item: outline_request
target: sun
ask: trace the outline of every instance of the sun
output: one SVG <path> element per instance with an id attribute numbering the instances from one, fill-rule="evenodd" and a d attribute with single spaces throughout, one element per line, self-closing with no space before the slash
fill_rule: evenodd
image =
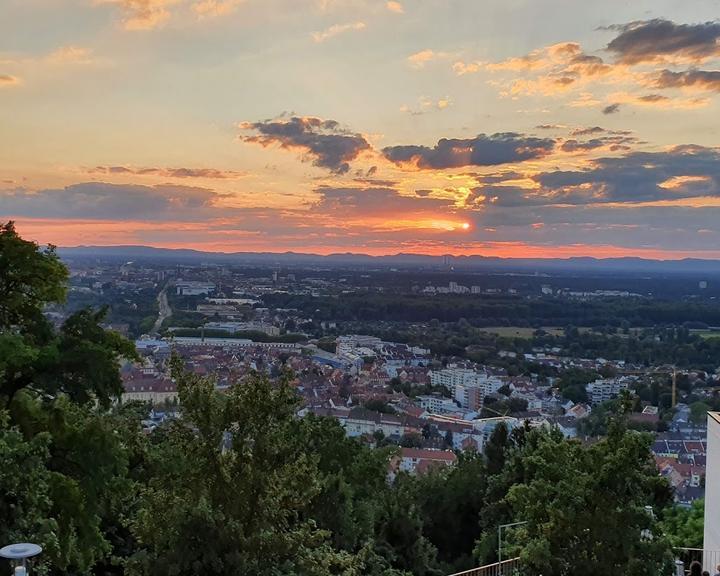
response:
<path id="1" fill-rule="evenodd" d="M 470 226 L 471 225 L 467 222 L 465 222 L 461 224 L 461 228 L 464 230 L 469 230 Z"/>

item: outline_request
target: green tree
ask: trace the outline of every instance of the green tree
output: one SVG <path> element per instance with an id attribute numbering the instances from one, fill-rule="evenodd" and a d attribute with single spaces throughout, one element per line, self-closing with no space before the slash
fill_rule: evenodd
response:
<path id="1" fill-rule="evenodd" d="M 133 344 L 99 327 L 103 312 L 81 311 L 69 317 L 57 332 L 43 314 L 46 305 L 60 302 L 64 298 L 67 272 L 52 248 L 42 249 L 18 236 L 11 223 L 0 226 L 0 354 L 0 428 L 5 439 L 2 473 L 14 474 L 12 462 L 19 458 L 27 458 L 28 467 L 15 476 L 22 481 L 7 490 L 3 505 L 8 505 L 3 520 L 8 536 L 15 533 L 45 546 L 42 562 L 49 571 L 84 574 L 113 554 L 113 546 L 105 531 L 111 525 L 115 525 L 131 495 L 134 486 L 128 479 L 129 452 L 140 434 L 139 425 L 132 429 L 109 405 L 122 391 L 119 369 L 120 356 L 134 357 Z"/>
<path id="2" fill-rule="evenodd" d="M 699 548 L 703 548 L 704 528 L 704 499 L 694 500 L 690 508 L 676 506 L 668 507 L 663 513 L 661 523 L 661 529 L 674 547 Z"/>
<path id="3" fill-rule="evenodd" d="M 46 467 L 49 458 L 48 443 L 50 438 L 46 435 L 38 435 L 28 441 L 17 428 L 11 426 L 8 413 L 0 410 L 0 542 L 7 543 L 30 540 L 41 543 L 51 555 L 57 555 L 59 543 L 56 534 L 58 528 L 56 520 L 49 516 L 51 506 L 50 489 L 50 473 Z M 0 561 L 0 571 L 11 572 L 10 566 Z"/>
<path id="4" fill-rule="evenodd" d="M 174 372 L 184 416 L 167 427 L 152 456 L 152 474 L 144 495 L 133 529 L 143 548 L 130 560 L 131 573 L 167 575 L 224 574 L 357 574 L 359 569 L 353 556 L 332 550 L 326 531 L 320 530 L 308 515 L 312 502 L 323 491 L 317 461 L 305 448 L 301 422 L 296 418 L 297 398 L 285 379 L 274 385 L 263 377 L 253 376 L 235 385 L 225 394 L 216 391 L 212 380 L 184 373 L 179 358 L 174 358 Z"/>
<path id="5" fill-rule="evenodd" d="M 421 448 L 423 444 L 423 435 L 416 433 L 412 432 L 403 435 L 400 439 L 399 445 L 406 448 Z"/>
<path id="6" fill-rule="evenodd" d="M 690 404 L 690 420 L 693 424 L 698 425 L 704 424 L 707 419 L 707 412 L 713 409 L 712 407 L 706 403 L 701 401 L 697 401 Z"/>
<path id="7" fill-rule="evenodd" d="M 472 452 L 460 454 L 457 465 L 450 468 L 433 469 L 427 474 L 418 478 L 416 482 L 416 497 L 422 513 L 423 525 L 423 533 L 437 550 L 437 557 L 446 574 L 470 569 L 476 566 L 473 551 L 476 540 L 481 536 L 480 517 L 486 506 L 487 469 L 482 455 Z"/>
<path id="8" fill-rule="evenodd" d="M 22 329 L 42 320 L 42 309 L 48 303 L 63 302 L 66 292 L 67 270 L 58 257 L 53 246 L 42 249 L 35 243 L 23 240 L 17 233 L 11 221 L 0 225 L 0 329 L 16 328 Z"/>
<path id="9" fill-rule="evenodd" d="M 574 441 L 566 441 L 559 432 L 532 431 L 536 437 L 520 459 L 526 480 L 509 488 L 507 498 L 515 517 L 528 522 L 515 532 L 521 561 L 527 570 L 552 576 L 562 576 L 582 573 L 591 576 L 622 574 L 634 576 L 648 576 L 669 572 L 672 556 L 668 540 L 663 537 L 660 527 L 645 507 L 665 507 L 670 499 L 670 491 L 664 479 L 658 477 L 650 449 L 651 440 L 649 436 L 627 431 L 618 421 L 613 421 L 608 438 L 588 447 Z"/>

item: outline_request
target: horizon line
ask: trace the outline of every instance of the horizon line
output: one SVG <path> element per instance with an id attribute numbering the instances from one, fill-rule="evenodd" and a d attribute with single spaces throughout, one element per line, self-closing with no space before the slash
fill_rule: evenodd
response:
<path id="1" fill-rule="evenodd" d="M 320 258 L 343 256 L 377 259 L 399 257 L 438 258 L 449 258 L 468 259 L 477 258 L 508 261 L 527 260 L 550 261 L 557 260 L 561 261 L 584 260 L 606 261 L 621 260 L 641 260 L 651 262 L 674 262 L 693 261 L 720 262 L 720 257 L 696 257 L 686 256 L 674 258 L 655 258 L 631 255 L 617 256 L 600 256 L 584 255 L 562 256 L 503 256 L 485 255 L 481 253 L 461 254 L 448 252 L 441 254 L 430 254 L 422 252 L 391 252 L 383 254 L 370 254 L 363 252 L 329 252 L 325 254 L 314 252 L 300 252 L 292 250 L 278 251 L 269 250 L 249 251 L 233 251 L 213 250 L 184 247 L 165 247 L 142 244 L 120 244 L 112 245 L 83 244 L 70 246 L 54 246 L 59 250 L 96 249 L 100 250 L 115 249 L 145 249 L 170 252 L 178 252 L 187 251 L 202 254 L 225 256 L 258 255 L 279 255 L 308 256 Z"/>

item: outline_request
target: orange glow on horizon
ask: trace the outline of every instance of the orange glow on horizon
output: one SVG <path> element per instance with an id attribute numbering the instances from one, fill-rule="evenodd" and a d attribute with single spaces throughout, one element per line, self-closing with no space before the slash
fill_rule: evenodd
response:
<path id="1" fill-rule="evenodd" d="M 300 252 L 322 255 L 337 253 L 351 253 L 383 256 L 401 253 L 430 255 L 475 256 L 510 258 L 566 258 L 577 257 L 614 258 L 631 256 L 667 260 L 690 258 L 720 259 L 720 249 L 708 250 L 668 250 L 646 247 L 641 248 L 610 245 L 572 244 L 556 246 L 532 244 L 522 242 L 482 241 L 466 242 L 394 240 L 385 242 L 365 242 L 359 238 L 357 244 L 347 245 L 318 243 L 316 238 L 288 234 L 281 238 L 273 238 L 256 232 L 237 230 L 209 233 L 204 223 L 189 223 L 167 222 L 163 223 L 98 221 L 37 219 L 18 219 L 15 226 L 20 234 L 43 245 L 48 243 L 66 247 L 86 245 L 97 246 L 139 245 L 171 249 L 190 249 L 212 252 L 267 252 L 271 253 Z M 201 241 L 148 241 L 142 239 L 142 234 L 163 231 L 203 236 Z"/>

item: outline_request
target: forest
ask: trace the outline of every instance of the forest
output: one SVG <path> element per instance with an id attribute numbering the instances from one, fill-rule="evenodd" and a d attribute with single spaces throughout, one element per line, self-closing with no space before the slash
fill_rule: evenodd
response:
<path id="1" fill-rule="evenodd" d="M 539 328 L 544 326 L 623 327 L 650 327 L 660 325 L 680 325 L 690 322 L 703 326 L 720 326 L 720 305 L 712 301 L 690 300 L 664 300 L 642 297 L 622 297 L 582 300 L 563 297 L 527 297 L 504 295 L 464 294 L 444 294 L 440 296 L 413 294 L 391 294 L 368 292 L 342 294 L 335 296 L 314 296 L 280 293 L 267 294 L 263 298 L 267 306 L 278 308 L 296 308 L 317 321 L 331 320 L 336 321 L 428 322 L 434 319 L 443 322 L 456 322 L 464 318 L 474 326 L 527 326 Z"/>

